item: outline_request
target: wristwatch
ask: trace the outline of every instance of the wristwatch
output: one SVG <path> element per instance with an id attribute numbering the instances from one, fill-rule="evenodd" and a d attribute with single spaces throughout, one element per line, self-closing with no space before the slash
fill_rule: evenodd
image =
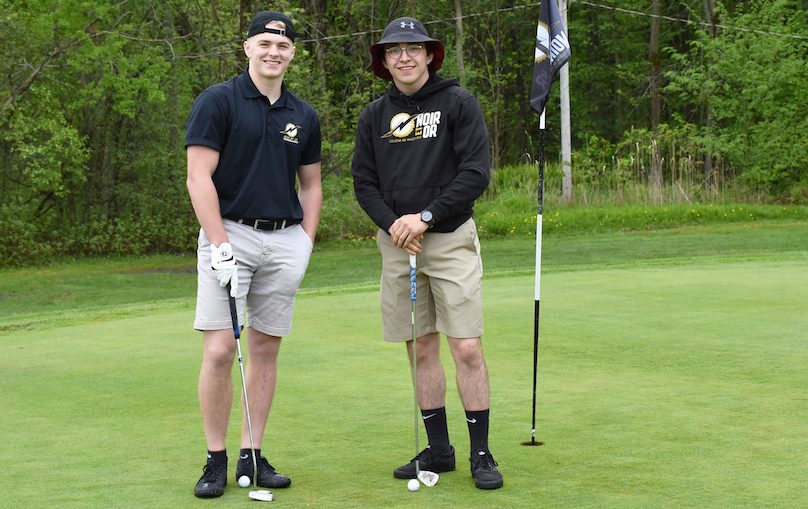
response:
<path id="1" fill-rule="evenodd" d="M 429 230 L 430 229 L 434 226 L 435 220 L 434 222 L 433 214 L 428 210 L 423 210 L 420 214 L 420 219 L 427 224 Z"/>

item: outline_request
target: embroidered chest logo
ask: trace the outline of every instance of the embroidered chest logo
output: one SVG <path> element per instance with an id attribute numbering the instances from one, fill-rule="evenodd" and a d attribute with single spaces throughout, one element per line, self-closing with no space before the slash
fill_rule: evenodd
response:
<path id="1" fill-rule="evenodd" d="M 283 141 L 298 144 L 299 142 L 298 135 L 302 127 L 291 122 L 288 122 L 283 130 L 279 132 L 283 135 Z"/>
<path id="2" fill-rule="evenodd" d="M 382 139 L 388 139 L 390 143 L 395 143 L 406 142 L 438 137 L 441 114 L 440 110 L 433 112 L 425 112 L 416 114 L 398 113 L 391 118 L 389 126 L 390 130 L 381 136 Z"/>

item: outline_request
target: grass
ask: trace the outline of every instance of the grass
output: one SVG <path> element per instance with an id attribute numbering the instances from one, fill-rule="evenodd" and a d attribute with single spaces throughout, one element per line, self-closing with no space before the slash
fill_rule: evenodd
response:
<path id="1" fill-rule="evenodd" d="M 698 204 L 668 204 L 659 206 L 636 204 L 617 207 L 588 207 L 562 206 L 545 209 L 543 215 L 543 232 L 548 236 L 559 234 L 569 235 L 621 231 L 642 231 L 667 229 L 688 226 L 711 225 L 733 223 L 746 223 L 771 220 L 788 220 L 803 221 L 808 220 L 808 206 L 731 204 Z M 495 200 L 482 200 L 475 208 L 477 220 L 480 225 L 481 235 L 491 236 L 535 235 L 537 203 L 535 197 L 523 192 L 506 192 L 497 196 Z"/>
<path id="2" fill-rule="evenodd" d="M 485 241 L 486 351 L 492 390 L 492 447 L 506 481 L 504 489 L 488 493 L 474 489 L 462 458 L 469 444 L 458 399 L 451 383 L 447 405 L 450 428 L 460 458 L 458 471 L 442 475 L 438 486 L 412 494 L 391 476 L 390 469 L 413 455 L 411 391 L 402 347 L 381 342 L 377 292 L 378 256 L 370 242 L 336 243 L 318 249 L 297 306 L 294 332 L 285 342 L 278 390 L 267 436 L 270 460 L 294 478 L 292 489 L 276 492 L 276 503 L 288 507 L 580 507 L 801 507 L 808 426 L 805 289 L 808 284 L 808 223 L 778 220 L 689 227 L 658 231 L 546 236 L 543 252 L 542 301 L 538 425 L 542 448 L 524 448 L 519 442 L 529 439 L 532 371 L 533 239 L 517 238 Z M 203 439 L 196 398 L 196 380 L 201 352 L 199 335 L 191 330 L 194 288 L 193 261 L 181 256 L 144 259 L 100 260 L 0 272 L 0 432 L 4 438 L 0 462 L 8 467 L 0 482 L 0 507 L 152 507 L 253 506 L 231 479 L 222 501 L 196 501 L 191 490 L 203 463 Z M 237 414 L 234 409 L 228 442 L 237 448 Z M 446 358 L 447 376 L 453 377 L 452 363 Z"/>
<path id="3" fill-rule="evenodd" d="M 185 305 L 195 293 L 195 259 L 191 256 L 165 256 L 88 259 L 36 268 L 0 269 L 0 331 L 16 328 L 37 328 L 91 318 L 126 316 L 168 307 Z M 808 241 L 807 221 L 786 218 L 687 226 L 650 231 L 641 230 L 544 235 L 542 246 L 542 273 L 598 266 L 607 267 L 691 263 L 706 259 L 729 260 L 778 256 L 804 252 Z M 374 240 L 318 243 L 302 286 L 302 294 L 369 290 L 375 288 L 379 279 L 380 261 Z M 534 273 L 535 239 L 526 235 L 482 240 L 486 277 Z"/>

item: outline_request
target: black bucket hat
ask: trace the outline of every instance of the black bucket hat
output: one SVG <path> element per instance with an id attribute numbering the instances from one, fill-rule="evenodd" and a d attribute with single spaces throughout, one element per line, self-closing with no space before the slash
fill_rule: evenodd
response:
<path id="1" fill-rule="evenodd" d="M 248 38 L 261 33 L 275 33 L 287 37 L 293 42 L 296 36 L 295 28 L 290 18 L 283 13 L 271 11 L 261 11 L 256 14 L 249 25 L 247 37 Z M 265 26 L 272 21 L 278 21 L 282 22 L 286 25 L 286 29 L 275 28 Z"/>
<path id="2" fill-rule="evenodd" d="M 429 51 L 434 56 L 428 67 L 431 74 L 437 72 L 441 67 L 445 53 L 444 45 L 439 41 L 430 37 L 422 23 L 412 17 L 401 17 L 390 22 L 383 31 L 381 40 L 371 46 L 372 66 L 373 73 L 389 82 L 393 79 L 388 69 L 384 67 L 384 46 L 388 44 L 426 42 Z"/>

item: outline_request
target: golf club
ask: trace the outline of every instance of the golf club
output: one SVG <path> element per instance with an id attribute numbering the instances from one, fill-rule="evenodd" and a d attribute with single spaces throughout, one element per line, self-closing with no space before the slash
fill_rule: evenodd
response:
<path id="1" fill-rule="evenodd" d="M 417 291 L 416 276 L 417 271 L 416 262 L 416 255 L 409 255 L 410 277 L 411 321 L 412 351 L 412 370 L 414 397 L 414 420 L 415 442 L 415 458 L 416 478 L 426 486 L 431 487 L 437 483 L 439 477 L 437 473 L 420 469 L 418 454 L 420 453 L 419 438 L 419 418 L 420 410 L 418 402 L 417 363 L 417 341 L 415 320 Z"/>
<path id="2" fill-rule="evenodd" d="M 241 378 L 243 399 L 249 434 L 251 452 L 253 464 L 253 469 L 252 482 L 255 489 L 250 491 L 248 495 L 251 499 L 262 501 L 273 501 L 273 496 L 270 490 L 259 490 L 257 483 L 258 471 L 255 450 L 255 446 L 248 400 L 246 381 L 242 353 L 240 343 L 240 330 L 236 302 L 235 298 L 230 293 L 230 283 L 227 288 L 232 325 L 237 348 L 237 356 Z"/>

